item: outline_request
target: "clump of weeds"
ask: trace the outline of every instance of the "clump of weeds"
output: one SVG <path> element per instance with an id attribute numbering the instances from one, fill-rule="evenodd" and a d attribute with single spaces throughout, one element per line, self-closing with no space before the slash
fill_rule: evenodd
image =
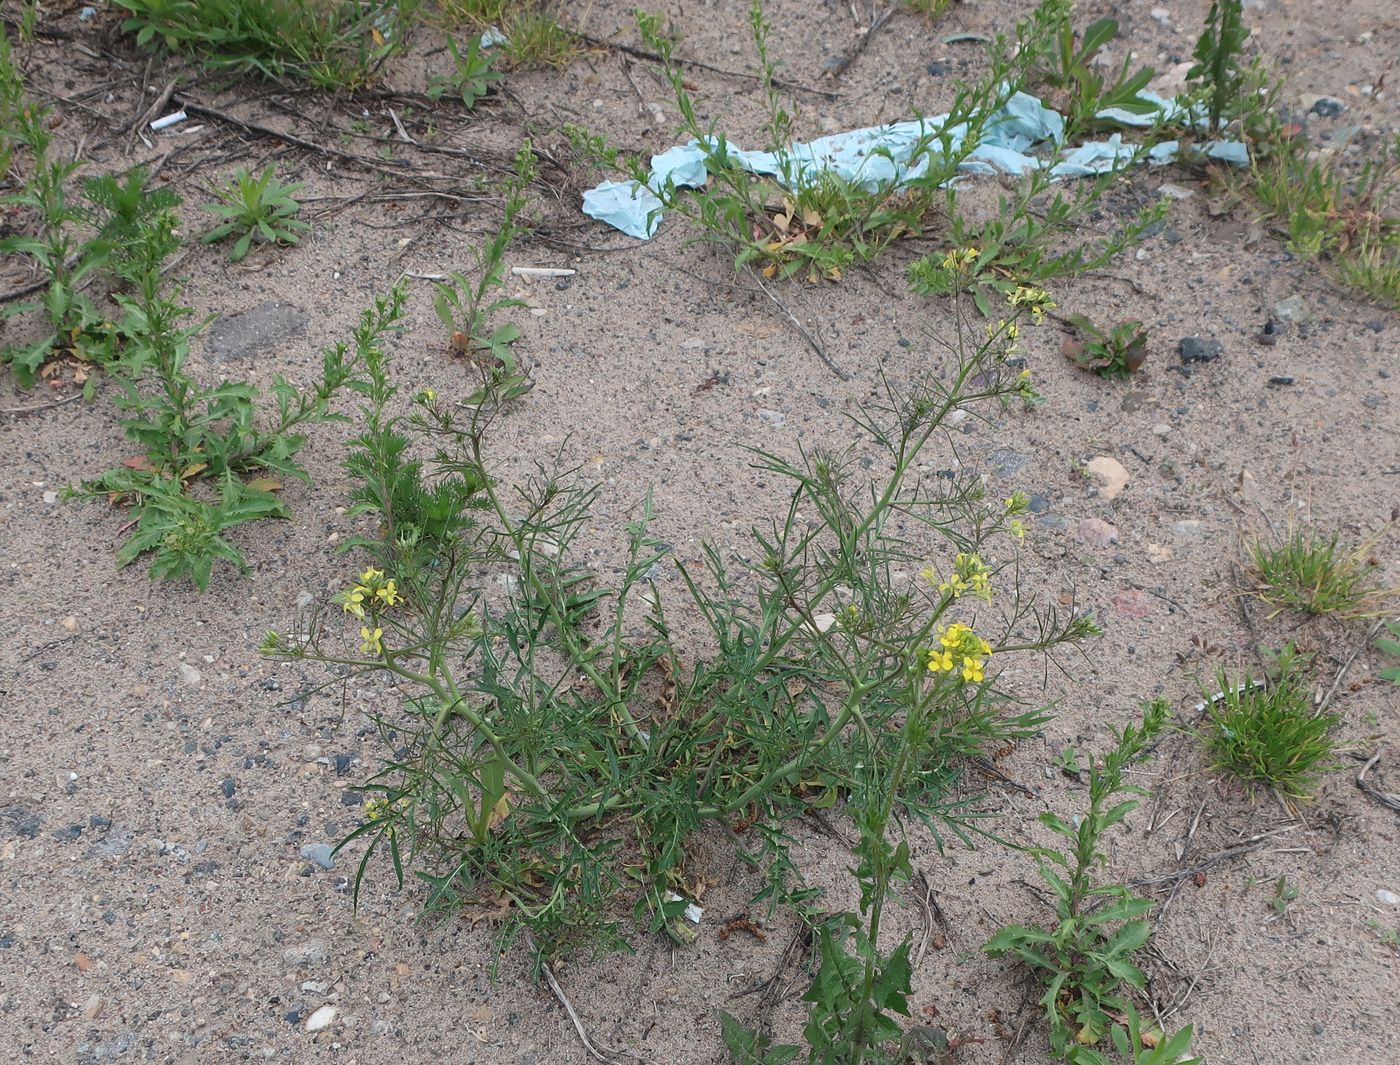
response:
<path id="1" fill-rule="evenodd" d="M 1141 320 L 1127 320 L 1108 327 L 1098 325 L 1084 315 L 1072 315 L 1066 320 L 1078 335 L 1066 338 L 1062 344 L 1062 353 L 1079 368 L 1106 378 L 1125 378 L 1136 372 L 1146 359 L 1148 335 Z"/>
<path id="2" fill-rule="evenodd" d="M 1141 1030 L 1135 1009 L 1121 989 L 1146 990 L 1146 977 L 1131 959 L 1147 943 L 1152 931 L 1145 917 L 1153 903 L 1122 884 L 1096 882 L 1095 868 L 1104 861 L 1103 836 L 1137 807 L 1137 799 L 1120 799 L 1123 794 L 1142 794 L 1142 789 L 1123 783 L 1124 772 L 1143 759 L 1167 723 L 1170 708 L 1164 699 L 1148 704 L 1140 721 L 1116 734 L 1116 745 L 1101 758 L 1072 768 L 1090 781 L 1088 811 L 1069 822 L 1053 812 L 1040 814 L 1040 821 L 1072 844 L 1069 852 L 1052 847 L 1034 849 L 1042 877 L 1052 890 L 1058 923 L 1050 927 L 1010 925 L 999 932 L 982 948 L 992 957 L 1012 956 L 1030 967 L 1045 988 L 1041 1001 L 1047 1017 L 1050 1047 L 1057 1058 L 1075 1065 L 1106 1065 L 1111 1060 L 1100 1047 L 1107 1037 L 1124 1061 L 1138 1065 L 1181 1065 L 1202 1060 L 1188 1057 L 1193 1036 L 1190 1025 L 1169 1037 Z"/>
<path id="3" fill-rule="evenodd" d="M 1267 676 L 1257 681 L 1248 673 L 1234 681 L 1222 668 L 1215 678 L 1221 689 L 1205 701 L 1209 720 L 1203 742 L 1216 765 L 1233 772 L 1245 785 L 1269 787 L 1286 800 L 1310 799 L 1310 790 L 1322 774 L 1334 769 L 1335 733 L 1340 720 L 1332 712 L 1320 712 L 1314 707 L 1310 687 L 1311 656 L 1301 654 L 1290 644 L 1273 656 Z"/>
<path id="4" fill-rule="evenodd" d="M 257 177 L 243 169 L 238 169 L 231 182 L 218 192 L 219 202 L 206 205 L 206 209 L 217 215 L 221 221 L 202 236 L 205 243 L 213 243 L 233 237 L 237 238 L 230 253 L 230 261 L 238 262 L 246 256 L 254 240 L 272 244 L 296 244 L 311 226 L 295 217 L 300 212 L 300 204 L 293 195 L 303 187 L 300 183 L 285 184 L 277 180 L 275 166 L 270 164 Z"/>
<path id="5" fill-rule="evenodd" d="M 271 79 L 295 76 L 323 89 L 357 89 L 369 85 L 382 62 L 403 44 L 414 5 L 381 0 L 364 3 L 330 0 L 310 4 L 296 0 L 116 0 L 127 13 L 121 29 L 135 36 L 136 44 L 189 54 L 211 68 L 258 74 Z"/>
<path id="6" fill-rule="evenodd" d="M 994 738 L 1025 736 L 1044 716 L 1011 701 L 998 682 L 998 664 L 1021 654 L 1044 654 L 1097 632 L 1089 617 L 1048 604 L 1018 588 L 1010 565 L 1027 499 L 988 503 L 979 480 L 924 482 L 916 470 L 949 413 L 960 405 L 1023 397 L 1029 383 L 1004 367 L 1009 333 L 963 323 L 959 366 L 952 377 L 886 389 L 886 402 L 857 414 L 854 427 L 875 445 L 883 471 L 872 486 L 858 449 L 804 451 L 793 460 L 757 451 L 755 465 L 790 485 L 788 500 L 736 568 L 717 547 L 703 547 L 700 565 L 676 561 L 654 535 L 649 499 L 625 529 L 628 551 L 619 577 L 608 582 L 587 566 L 581 545 L 600 487 L 548 463 L 513 485 L 502 481 L 490 452 L 491 429 L 519 400 L 484 366 L 464 397 L 419 388 L 409 413 L 394 405 L 396 386 L 383 350 L 368 351 L 366 400 L 349 461 L 357 511 L 374 515 L 377 531 L 349 545 L 363 555 L 339 596 L 263 642 L 265 654 L 393 677 L 405 695 L 378 723 L 393 752 L 367 784 L 366 821 L 344 841 L 364 844 L 356 890 L 373 855 L 387 852 L 396 878 L 411 868 L 426 882 L 433 911 L 483 906 L 503 916 L 502 947 L 528 933 L 537 961 L 623 947 L 618 896 L 629 896 L 646 928 L 671 928 L 698 890 L 685 873 L 688 846 L 709 824 L 741 825 L 740 850 L 764 875 L 769 903 L 796 900 L 821 937 L 824 975 L 812 989 L 814 1032 L 842 1060 L 885 1060 L 906 959 L 875 946 L 883 898 L 908 861 L 890 828 L 914 817 L 940 834 L 967 838 L 976 825 L 948 790 L 963 760 Z M 862 915 L 820 915 L 788 854 L 787 820 L 844 798 L 871 814 L 862 832 Z M 714 654 L 688 664 L 671 633 L 676 608 L 703 622 Z M 679 573 L 679 609 L 651 577 L 661 566 Z M 902 522 L 931 538 L 917 547 Z M 1008 326 L 1030 311 L 1008 306 Z"/>
<path id="7" fill-rule="evenodd" d="M 1255 540 L 1248 548 L 1255 583 L 1253 594 L 1275 608 L 1274 613 L 1289 609 L 1313 616 L 1334 615 L 1345 618 L 1378 616 L 1400 597 L 1400 588 L 1379 586 L 1373 576 L 1379 564 L 1373 553 L 1392 528 L 1389 524 L 1351 549 L 1342 546 L 1340 534 L 1321 535 L 1303 528 L 1294 528 L 1284 539 L 1274 542 Z"/>

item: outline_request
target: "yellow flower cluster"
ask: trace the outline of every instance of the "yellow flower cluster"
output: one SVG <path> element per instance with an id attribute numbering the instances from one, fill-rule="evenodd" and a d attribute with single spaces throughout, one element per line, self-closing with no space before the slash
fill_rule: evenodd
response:
<path id="1" fill-rule="evenodd" d="M 402 596 L 398 593 L 395 582 L 392 578 L 386 580 L 383 571 L 370 567 L 360 575 L 358 583 L 339 595 L 338 599 L 346 612 L 360 619 L 364 619 L 366 606 L 372 610 L 378 607 L 392 607 L 402 601 Z"/>
<path id="2" fill-rule="evenodd" d="M 1005 500 L 1006 513 L 1009 518 L 1007 528 L 1011 535 L 1020 543 L 1024 541 L 1025 533 L 1024 523 L 1017 516 L 1028 512 L 1030 501 L 1025 492 L 1017 491 Z"/>
<path id="3" fill-rule="evenodd" d="M 1036 286 L 1018 284 L 1014 290 L 1007 295 L 1007 302 L 1013 307 L 1029 309 L 1035 325 L 1042 324 L 1046 313 L 1057 306 L 1045 290 Z"/>
<path id="4" fill-rule="evenodd" d="M 377 821 L 395 812 L 401 813 L 407 809 L 409 802 L 406 796 L 392 801 L 380 796 L 372 796 L 365 799 L 363 806 L 364 817 L 369 821 Z"/>
<path id="5" fill-rule="evenodd" d="M 942 265 L 945 270 L 954 271 L 969 270 L 976 263 L 981 253 L 977 247 L 970 246 L 962 249 L 953 249 L 946 253 L 942 261 Z"/>
<path id="6" fill-rule="evenodd" d="M 942 580 L 934 567 L 926 567 L 919 576 L 941 593 L 955 599 L 967 594 L 989 603 L 993 600 L 989 569 L 977 553 L 960 552 L 955 557 L 953 571 L 946 580 Z"/>
<path id="7" fill-rule="evenodd" d="M 927 669 L 934 674 L 959 670 L 965 683 L 981 683 L 984 679 L 983 667 L 985 660 L 992 652 L 991 646 L 968 626 L 960 623 L 955 623 L 945 627 L 939 627 L 940 646 L 925 652 Z"/>

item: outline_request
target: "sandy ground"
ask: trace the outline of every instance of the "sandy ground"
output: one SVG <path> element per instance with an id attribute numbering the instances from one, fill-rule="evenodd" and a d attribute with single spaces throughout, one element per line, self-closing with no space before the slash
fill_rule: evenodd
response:
<path id="1" fill-rule="evenodd" d="M 334 545 L 355 530 L 339 460 L 346 427 L 318 429 L 305 454 L 315 486 L 286 488 L 294 519 L 240 532 L 253 574 L 220 573 L 207 596 L 112 565 L 121 515 L 52 495 L 131 454 L 106 398 L 0 418 L 4 641 L 0 651 L 0 1057 L 10 1061 L 197 1063 L 253 1060 L 553 1065 L 589 1060 L 568 1018 L 515 952 L 497 963 L 488 924 L 418 922 L 422 892 L 374 868 L 356 914 L 347 887 L 351 854 L 326 871 L 300 855 L 306 845 L 331 844 L 359 822 L 357 792 L 382 752 L 366 717 L 394 698 L 381 684 L 298 699 L 321 674 L 262 661 L 253 651 L 263 630 L 288 624 L 298 597 L 340 588 L 352 564 Z M 1159 170 L 1134 176 L 1108 206 L 1145 203 L 1166 180 L 1188 191 L 1163 230 L 1102 274 L 1056 288 L 1062 311 L 1146 320 L 1153 336 L 1146 368 L 1129 383 L 1100 382 L 1065 363 L 1053 325 L 1028 336 L 1026 352 L 1047 402 L 1037 411 L 966 424 L 961 461 L 1039 499 L 1024 555 L 1024 580 L 1054 596 L 1072 592 L 1103 620 L 1107 635 L 1034 696 L 1059 703 L 1046 732 L 998 764 L 1023 788 L 979 780 L 1009 837 L 1039 839 L 1039 811 L 1074 812 L 1084 791 L 1052 768 L 1063 746 L 1095 747 L 1147 697 L 1166 695 L 1181 724 L 1138 778 L 1154 795 L 1113 839 L 1112 875 L 1154 881 L 1158 929 L 1146 962 L 1153 1001 L 1173 1025 L 1193 1022 L 1209 1062 L 1397 1062 L 1400 955 L 1376 931 L 1400 927 L 1400 911 L 1376 892 L 1400 892 L 1398 818 L 1356 789 L 1351 756 L 1298 815 L 1210 770 L 1190 732 L 1203 678 L 1290 638 L 1318 653 L 1320 692 L 1350 663 L 1333 697 L 1347 752 L 1384 752 L 1373 779 L 1400 792 L 1400 689 L 1376 680 L 1369 622 L 1296 624 L 1236 595 L 1240 539 L 1295 520 L 1357 537 L 1382 525 L 1400 498 L 1400 317 L 1358 301 L 1294 256 L 1244 209 L 1213 217 L 1199 174 Z M 740 448 L 847 441 L 846 411 L 886 372 L 902 378 L 946 369 L 947 357 L 925 337 L 949 330 L 948 307 L 906 294 L 901 267 L 924 247 L 903 248 L 836 285 L 783 288 L 783 299 L 851 378 L 839 381 L 768 301 L 673 220 L 646 246 L 587 222 L 564 195 L 544 205 L 545 235 L 515 249 L 511 264 L 575 267 L 572 283 L 530 285 L 521 351 L 533 362 L 536 387 L 495 443 L 506 477 L 562 443 L 604 483 L 595 526 L 615 529 L 652 485 L 660 535 L 691 559 L 704 539 L 733 552 L 775 500 Z M 411 197 L 421 184 L 246 135 L 219 122 L 150 145 L 114 132 L 138 112 L 146 61 L 117 36 L 112 12 L 82 25 L 72 4 L 50 13 L 26 62 L 98 169 L 154 160 L 184 194 L 192 228 L 209 179 L 275 158 L 285 179 L 303 180 L 314 232 L 295 249 L 260 250 L 239 266 L 196 244 L 181 265 L 192 306 L 227 318 L 257 310 L 196 350 L 200 374 L 308 378 L 321 346 L 347 334 L 361 307 L 403 274 L 465 268 L 490 215 L 481 204 Z M 562 968 L 559 979 L 597 1042 L 663 1064 L 723 1061 L 714 1009 L 757 1020 L 758 996 L 730 997 L 771 975 L 792 930 L 776 921 L 764 942 L 715 936 L 720 919 L 746 913 L 753 888 L 717 838 L 696 845 L 718 875 L 698 944 L 684 951 L 637 932 L 635 956 Z M 916 860 L 945 916 L 915 976 L 915 1013 L 963 1039 L 957 1062 L 1044 1061 L 1042 1024 L 1021 973 L 977 949 L 1002 923 L 1045 919 L 1031 864 L 996 846 L 938 852 L 925 833 L 912 832 Z M 1288 79 L 1284 103 L 1303 116 L 1322 95 L 1342 105 L 1303 119 L 1316 142 L 1366 146 L 1400 127 L 1400 108 L 1384 83 L 1400 47 L 1400 23 L 1388 0 L 1323 5 L 1257 0 L 1247 10 L 1259 47 Z M 513 75 L 507 99 L 443 127 L 441 143 L 499 163 L 531 125 L 586 124 L 628 149 L 656 151 L 673 142 L 674 107 L 643 64 L 598 49 L 561 71 Z M 960 3 L 938 26 L 897 14 L 827 95 L 796 93 L 800 132 L 810 135 L 943 109 L 955 75 L 975 73 L 977 47 L 939 38 L 1008 26 L 1016 4 Z M 374 159 L 380 146 L 333 130 L 394 136 L 383 102 L 268 97 L 177 64 L 147 77 L 256 121 Z M 787 0 L 768 8 L 786 77 L 823 88 L 823 63 L 852 45 L 856 30 L 846 3 Z M 1179 0 L 1080 4 L 1083 21 L 1116 10 L 1134 53 L 1163 72 L 1187 60 L 1206 4 Z M 666 3 L 688 56 L 734 72 L 750 66 L 741 2 Z M 452 389 L 462 380 L 418 281 L 396 363 L 406 385 Z M 761 140 L 753 82 L 692 69 L 702 106 L 738 139 Z M 847 856 L 813 829 L 796 829 L 814 880 L 842 891 Z M 1131 480 L 1109 501 L 1075 470 L 1101 454 L 1121 461 Z M 600 38 L 627 24 L 627 4 L 598 0 L 574 15 Z M 1187 335 L 1220 340 L 1224 356 L 1184 375 L 1175 347 Z M 1280 302 L 1300 295 L 1306 313 L 1267 348 L 1254 338 Z M 801 973 L 769 1016 L 780 1038 L 801 1031 Z M 399 149 L 414 167 L 472 179 L 471 160 Z M 906 889 L 890 935 L 924 934 L 923 909 Z M 428 57 L 388 69 L 389 84 L 420 88 Z M 4 379 L 0 402 L 7 411 L 46 401 Z M 1268 905 L 1280 875 L 1299 890 L 1282 915 Z M 1191 870 L 1264 833 L 1273 833 L 1249 854 Z M 336 1020 L 317 1035 L 306 1022 L 327 1004 Z"/>

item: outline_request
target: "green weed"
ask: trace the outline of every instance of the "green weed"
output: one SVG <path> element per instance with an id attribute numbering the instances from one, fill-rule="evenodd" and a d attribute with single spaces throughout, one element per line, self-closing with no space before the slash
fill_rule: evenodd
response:
<path id="1" fill-rule="evenodd" d="M 325 89 L 358 88 L 367 84 L 382 61 L 401 44 L 415 4 L 393 0 L 378 0 L 368 3 L 315 0 L 115 0 L 130 15 L 122 22 L 122 30 L 135 35 L 138 46 L 159 45 L 169 50 L 191 53 L 209 66 L 276 79 L 292 74 Z"/>
<path id="2" fill-rule="evenodd" d="M 1378 301 L 1400 306 L 1400 209 L 1395 206 L 1400 187 L 1400 137 L 1350 176 L 1343 172 L 1334 157 L 1310 157 L 1302 143 L 1279 140 L 1268 154 L 1256 160 L 1252 172 L 1254 193 L 1269 215 L 1279 221 L 1287 237 L 1289 247 L 1302 256 L 1325 259 L 1340 280 Z"/>
<path id="3" fill-rule="evenodd" d="M 1298 887 L 1287 880 L 1286 876 L 1280 876 L 1274 885 L 1274 893 L 1269 902 L 1270 908 L 1277 914 L 1281 916 L 1285 913 L 1292 902 L 1296 901 L 1300 893 Z"/>
<path id="4" fill-rule="evenodd" d="M 1192 54 L 1197 63 L 1188 71 L 1188 82 L 1195 82 L 1196 95 L 1203 101 L 1208 118 L 1208 131 L 1218 133 L 1249 104 L 1250 94 L 1246 90 L 1251 78 L 1248 71 L 1241 65 L 1241 52 L 1250 34 L 1242 19 L 1242 0 L 1212 0 L 1202 33 Z"/>
<path id="5" fill-rule="evenodd" d="M 1380 942 L 1395 952 L 1400 953 L 1400 927 L 1388 927 L 1378 920 L 1373 918 L 1366 918 L 1365 925 L 1374 932 Z"/>
<path id="6" fill-rule="evenodd" d="M 215 213 L 222 221 L 203 235 L 204 243 L 213 243 L 236 235 L 237 239 L 230 253 L 230 260 L 236 262 L 245 257 L 255 239 L 260 242 L 295 244 L 311 226 L 295 217 L 301 207 L 292 195 L 303 187 L 302 183 L 283 184 L 276 179 L 274 165 L 269 164 L 257 178 L 240 167 L 232 181 L 219 192 L 221 202 L 205 205 L 205 209 Z"/>
<path id="7" fill-rule="evenodd" d="M 492 57 L 481 52 L 480 37 L 473 37 L 469 42 L 465 53 L 459 49 L 454 38 L 448 35 L 447 44 L 454 62 L 454 72 L 447 76 L 435 76 L 430 82 L 426 93 L 435 100 L 450 92 L 461 100 L 464 107 L 470 110 L 489 92 L 491 85 L 501 79 L 502 75 L 492 67 Z"/>
<path id="8" fill-rule="evenodd" d="M 20 112 L 25 107 L 25 84 L 22 76 L 12 59 L 9 40 L 3 26 L 0 26 L 0 183 L 9 178 L 19 129 Z"/>
<path id="9" fill-rule="evenodd" d="M 1127 55 L 1116 74 L 1106 77 L 1096 60 L 1103 47 L 1119 35 L 1119 23 L 1113 18 L 1098 19 L 1076 36 L 1070 17 L 1070 6 L 1066 3 L 1052 44 L 1037 75 L 1038 79 L 1053 89 L 1049 102 L 1066 115 L 1065 134 L 1071 136 L 1094 125 L 1098 112 L 1113 107 L 1138 115 L 1153 115 L 1159 106 L 1140 97 L 1155 74 L 1151 68 L 1132 69 L 1132 55 Z"/>
<path id="10" fill-rule="evenodd" d="M 355 544 L 371 561 L 334 601 L 359 629 L 359 655 L 344 649 L 341 628 L 325 609 L 297 622 L 297 635 L 268 634 L 265 653 L 395 676 L 406 703 L 384 711 L 380 726 L 395 752 L 368 783 L 367 821 L 349 837 L 368 843 L 355 885 L 373 854 L 387 852 L 397 878 L 412 867 L 428 886 L 430 910 L 483 903 L 507 910 L 506 941 L 528 929 L 542 958 L 623 943 L 614 900 L 628 889 L 648 927 L 661 931 L 694 892 L 687 875 L 687 841 L 707 824 L 748 824 L 750 859 L 771 869 L 766 897 L 807 898 L 791 883 L 782 824 L 806 810 L 853 796 L 853 808 L 884 808 L 961 836 L 976 825 L 946 790 L 961 760 L 993 737 L 1025 735 L 1043 717 L 999 695 L 992 664 L 1021 651 L 1042 652 L 1097 632 L 1090 619 L 1041 605 L 1006 585 L 993 613 L 990 552 L 1006 545 L 1025 499 L 986 508 L 981 484 L 919 480 L 919 457 L 956 406 L 1017 396 L 1025 385 L 1004 368 L 1006 337 L 977 334 L 954 377 L 888 391 L 888 404 L 859 414 L 856 428 L 882 452 L 885 472 L 873 487 L 856 451 L 754 456 L 757 467 L 792 486 L 788 501 L 771 525 L 759 529 L 738 571 L 715 546 L 701 548 L 701 565 L 678 562 L 652 533 L 649 499 L 626 527 L 627 555 L 614 581 L 588 569 L 582 544 L 600 488 L 555 463 L 508 485 L 488 457 L 488 432 L 517 396 L 483 364 L 467 402 L 422 388 L 409 415 L 391 413 L 395 390 L 383 352 L 369 353 L 367 398 L 349 466 L 357 481 L 356 508 L 377 518 L 378 531 Z M 672 637 L 661 572 L 674 572 L 681 601 L 708 632 L 714 656 L 685 668 Z M 925 564 L 910 540 L 912 528 L 924 529 L 948 547 L 917 581 L 894 575 Z M 892 793 L 885 768 L 904 764 Z"/>
<path id="11" fill-rule="evenodd" d="M 1041 1001 L 1047 1016 L 1051 1049 L 1056 1056 L 1075 1065 L 1096 1065 L 1108 1061 L 1096 1047 L 1107 1035 L 1127 1060 L 1141 1062 L 1146 1051 L 1128 1001 L 1121 993 L 1122 986 L 1145 991 L 1146 979 L 1131 956 L 1146 943 L 1152 931 L 1144 917 L 1153 903 L 1120 884 L 1094 884 L 1094 867 L 1104 860 L 1102 838 L 1138 805 L 1137 799 L 1114 800 L 1122 794 L 1143 794 L 1142 789 L 1122 783 L 1124 771 L 1143 758 L 1157 735 L 1165 728 L 1171 708 L 1160 698 L 1146 707 L 1140 724 L 1126 726 L 1104 758 L 1075 768 L 1089 779 L 1089 809 L 1070 823 L 1053 813 L 1041 813 L 1040 821 L 1074 845 L 1070 854 L 1054 848 L 1036 848 L 1041 875 L 1053 892 L 1058 922 L 1054 927 L 1012 925 L 1001 930 L 982 948 L 993 958 L 1011 955 L 1029 966 L 1046 988 Z M 1167 1063 L 1185 1060 L 1193 1036 L 1189 1026 L 1171 1038 L 1158 1041 L 1149 1060 Z M 1132 1019 L 1127 1029 L 1115 1019 L 1120 1013 Z"/>
<path id="12" fill-rule="evenodd" d="M 1265 785 L 1287 799 L 1306 799 L 1319 776 L 1335 767 L 1331 758 L 1336 745 L 1333 735 L 1340 720 L 1333 713 L 1315 713 L 1308 684 L 1310 656 L 1299 654 L 1291 644 L 1275 655 L 1267 678 L 1257 683 L 1247 671 L 1241 681 L 1233 682 L 1222 668 L 1215 677 L 1222 694 L 1207 699 L 1210 726 L 1205 735 L 1205 744 L 1216 765 L 1229 770 L 1248 785 Z"/>
<path id="13" fill-rule="evenodd" d="M 492 326 L 492 320 L 503 310 L 522 305 L 519 299 L 506 295 L 505 255 L 519 232 L 518 217 L 527 204 L 526 190 L 535 173 L 535 158 L 528 143 L 517 152 L 513 177 L 504 188 L 503 220 L 490 238 L 473 251 L 476 259 L 474 280 L 459 272 L 451 273 L 449 281 L 435 286 L 434 310 L 448 331 L 452 347 L 482 371 L 484 385 L 466 401 L 473 403 L 485 402 L 489 398 L 500 404 L 522 396 L 530 387 L 528 376 L 518 365 L 511 348 L 521 335 L 514 321 Z"/>
<path id="14" fill-rule="evenodd" d="M 955 192 L 947 192 L 953 251 L 926 255 L 912 263 L 907 273 L 912 290 L 921 294 L 949 296 L 968 292 L 981 313 L 989 317 L 1003 299 L 1027 288 L 1042 288 L 1058 279 L 1101 268 L 1141 240 L 1142 235 L 1165 216 L 1166 202 L 1160 201 L 1147 208 L 1119 232 L 1095 242 L 1064 243 L 1120 177 L 1116 171 L 1081 180 L 1071 191 L 1053 182 L 1048 168 L 1042 168 L 1023 179 L 1015 195 L 1001 194 L 996 213 L 980 224 L 970 223 L 958 209 Z"/>
<path id="15" fill-rule="evenodd" d="M 116 403 L 128 413 L 121 423 L 126 434 L 143 452 L 69 494 L 85 498 L 107 498 L 130 506 L 134 531 L 116 553 L 119 567 L 150 553 L 152 577 L 191 579 L 201 591 L 207 588 L 215 561 L 223 560 L 246 569 L 246 560 L 225 535 L 230 528 L 255 520 L 289 515 L 275 493 L 284 477 L 306 478 L 295 457 L 304 445 L 307 426 L 343 417 L 329 410 L 332 398 L 342 389 L 360 390 L 366 353 L 398 319 L 403 295 L 397 293 L 364 314 L 352 350 L 344 342 L 324 351 L 321 377 L 305 392 L 278 374 L 273 379 L 271 412 L 264 412 L 258 390 L 246 382 L 227 381 L 211 386 L 200 385 L 186 370 L 190 342 L 205 323 L 185 324 L 192 314 L 163 277 L 164 263 L 178 248 L 173 196 L 154 196 L 139 210 L 130 196 L 133 185 L 100 178 L 99 200 L 110 205 L 108 228 L 125 251 L 116 259 L 125 291 L 114 293 L 120 319 L 109 329 L 108 377 L 121 389 Z"/>
<path id="16" fill-rule="evenodd" d="M 1139 369 L 1146 358 L 1147 332 L 1140 320 L 1128 320 L 1109 327 L 1100 327 L 1083 315 L 1073 315 L 1067 320 L 1080 336 L 1066 339 L 1062 347 L 1063 353 L 1077 366 L 1106 378 L 1119 378 L 1128 377 Z"/>
<path id="17" fill-rule="evenodd" d="M 1289 608 L 1313 615 L 1335 614 L 1347 618 L 1374 616 L 1400 595 L 1400 588 L 1384 588 L 1373 583 L 1372 576 L 1378 564 L 1373 557 L 1373 551 L 1389 531 L 1389 525 L 1351 549 L 1341 548 L 1339 533 L 1325 537 L 1297 527 L 1282 542 L 1272 543 L 1257 539 L 1248 547 L 1256 583 L 1252 593 L 1275 608 L 1275 613 Z"/>
<path id="18" fill-rule="evenodd" d="M 10 364 L 21 387 L 31 387 L 41 366 L 57 354 L 67 353 L 84 359 L 100 341 L 101 315 L 82 287 L 105 266 L 112 247 L 101 239 L 81 239 L 76 231 L 88 222 L 88 212 L 70 196 L 70 180 L 80 165 L 54 157 L 47 110 L 24 102 L 14 113 L 13 141 L 27 151 L 31 168 L 23 188 L 2 201 L 31 212 L 31 231 L 0 240 L 0 253 L 27 255 L 45 281 L 39 301 L 6 305 L 0 313 L 6 319 L 35 312 L 44 323 L 33 342 L 0 348 L 0 362 Z"/>

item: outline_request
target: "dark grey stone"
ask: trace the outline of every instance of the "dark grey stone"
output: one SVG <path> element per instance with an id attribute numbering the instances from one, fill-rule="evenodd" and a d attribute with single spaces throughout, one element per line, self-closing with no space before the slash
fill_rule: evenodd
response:
<path id="1" fill-rule="evenodd" d="M 1218 340 L 1195 337 L 1186 337 L 1179 340 L 1179 353 L 1183 363 L 1208 362 L 1213 361 L 1223 355 L 1223 345 Z"/>

